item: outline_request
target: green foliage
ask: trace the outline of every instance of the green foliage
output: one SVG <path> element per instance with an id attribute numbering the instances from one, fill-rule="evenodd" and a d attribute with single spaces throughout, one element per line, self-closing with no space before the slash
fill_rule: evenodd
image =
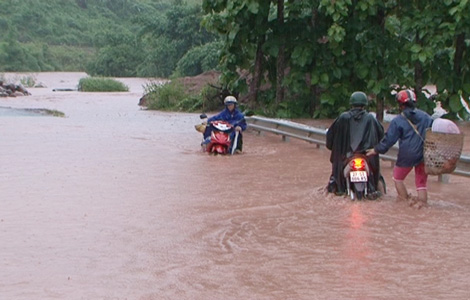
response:
<path id="1" fill-rule="evenodd" d="M 138 35 L 141 41 L 142 47 L 138 48 L 144 52 L 142 63 L 137 68 L 137 72 L 138 76 L 148 76 L 169 77 L 175 70 L 179 61 L 179 69 L 175 72 L 183 75 L 189 74 L 194 75 L 199 74 L 206 70 L 211 69 L 216 67 L 216 61 L 217 53 L 214 52 L 214 47 L 212 43 L 215 39 L 214 35 L 208 33 L 200 24 L 202 17 L 201 7 L 197 5 L 187 5 L 184 1 L 180 1 L 171 6 L 157 17 L 150 15 L 143 17 L 137 18 L 137 21 L 142 27 Z M 208 51 L 204 59 L 202 51 Z"/>
<path id="2" fill-rule="evenodd" d="M 207 112 L 214 111 L 220 109 L 223 105 L 223 99 L 218 98 L 220 97 L 219 90 L 215 89 L 213 86 L 207 85 L 201 90 L 200 96 L 201 102 L 201 106 L 194 109 L 194 111 L 200 111 Z"/>
<path id="3" fill-rule="evenodd" d="M 173 72 L 177 63 L 178 55 L 176 51 L 176 46 L 174 42 L 170 39 L 166 37 L 158 37 L 152 43 L 153 47 L 147 50 L 144 60 L 141 64 L 137 66 L 137 72 L 138 76 L 145 77 L 161 77 L 168 78 Z"/>
<path id="4" fill-rule="evenodd" d="M 87 65 L 91 63 L 94 58 L 96 52 L 94 48 L 90 47 L 78 47 L 63 45 L 54 45 L 50 46 L 46 44 L 42 44 L 42 48 L 44 52 L 44 64 L 48 63 L 51 68 L 50 72 L 51 71 L 78 71 L 85 70 Z M 41 69 L 41 71 L 45 71 L 48 69 Z"/>
<path id="5" fill-rule="evenodd" d="M 7 36 L 6 41 L 0 44 L 0 71 L 38 71 L 40 70 L 38 62 L 36 58 L 27 51 L 25 47 L 18 42 L 17 41 L 14 36 L 14 32 L 10 31 Z"/>
<path id="6" fill-rule="evenodd" d="M 0 10 L 0 28 L 3 33 L 0 37 L 0 71 L 85 71 L 93 75 L 118 77 L 125 76 L 168 77 L 174 72 L 178 61 L 191 49 L 213 41 L 215 37 L 200 26 L 202 15 L 199 1 L 147 0 L 53 0 L 44 2 L 38 1 L 17 1 L 9 0 L 2 6 L 13 8 Z M 203 69 L 214 66 L 213 56 L 200 61 Z"/>
<path id="7" fill-rule="evenodd" d="M 65 113 L 62 112 L 57 110 L 44 109 L 45 113 L 48 113 L 46 114 L 51 115 L 55 117 L 65 117 Z"/>
<path id="8" fill-rule="evenodd" d="M 220 48 L 222 47 L 222 43 L 217 41 L 218 42 L 212 42 L 205 44 L 202 46 L 198 46 L 191 49 L 178 61 L 175 73 L 181 76 L 194 76 L 205 72 L 211 70 L 217 69 L 219 58 Z"/>
<path id="9" fill-rule="evenodd" d="M 134 36 L 128 32 L 126 33 L 122 32 L 118 34 L 114 33 L 106 33 L 103 38 L 105 41 L 106 46 L 104 46 L 100 49 L 94 62 L 90 62 L 87 67 L 87 72 L 92 75 L 110 76 L 119 77 L 132 77 L 137 76 L 136 66 L 142 61 L 142 53 L 135 49 L 140 49 L 139 42 L 135 40 Z"/>
<path id="10" fill-rule="evenodd" d="M 220 106 L 221 102 L 218 97 L 218 91 L 214 88 L 208 85 L 207 85 L 199 92 L 190 93 L 185 91 L 184 87 L 179 80 L 174 80 L 165 84 L 157 83 L 152 83 L 148 84 L 143 88 L 145 89 L 147 109 L 154 110 L 185 111 L 193 112 L 196 111 L 212 111 L 218 109 Z"/>
<path id="11" fill-rule="evenodd" d="M 183 85 L 175 81 L 163 84 L 150 84 L 145 87 L 146 99 L 148 109 L 157 110 L 174 110 L 178 105 L 178 103 L 185 99 L 187 95 L 184 90 Z"/>
<path id="12" fill-rule="evenodd" d="M 126 85 L 119 81 L 110 78 L 94 77 L 86 77 L 79 80 L 78 90 L 85 92 L 126 92 L 130 89 Z"/>
<path id="13" fill-rule="evenodd" d="M 470 81 L 468 52 L 470 25 L 469 18 L 465 17 L 470 8 L 470 1 L 455 1 L 431 2 L 422 0 L 407 2 L 368 0 L 354 0 L 284 1 L 281 7 L 278 1 L 268 0 L 261 1 L 241 0 L 203 0 L 203 8 L 206 14 L 202 23 L 209 29 L 222 35 L 224 43 L 221 59 L 222 83 L 242 93 L 248 92 L 243 77 L 254 76 L 255 49 L 263 50 L 263 78 L 271 91 L 276 90 L 276 73 L 285 72 L 283 85 L 290 92 L 284 103 L 265 102 L 260 95 L 266 93 L 257 88 L 258 102 L 249 104 L 255 107 L 265 105 L 271 106 L 264 111 L 277 111 L 280 116 L 294 114 L 298 107 L 308 108 L 314 117 L 333 117 L 348 107 L 345 101 L 353 91 L 362 90 L 375 98 L 374 106 L 390 96 L 390 86 L 395 84 L 420 89 L 428 83 L 437 84 L 439 94 L 449 91 L 449 96 L 442 101 L 445 108 L 462 115 L 463 107 L 456 97 L 461 94 L 463 99 L 468 99 L 469 93 L 465 87 Z M 278 70 L 276 66 L 276 58 L 282 46 L 286 59 L 286 69 Z M 277 9 L 284 8 L 283 25 L 277 22 Z M 434 107 L 434 103 L 430 101 L 419 101 L 428 112 Z M 243 69 L 243 75 L 238 74 Z"/>
<path id="14" fill-rule="evenodd" d="M 5 0 L 3 7 L 15 7 L 0 10 L 0 71 L 86 71 L 92 75 L 158 77 L 194 75 L 210 69 L 222 70 L 221 84 L 245 96 L 249 91 L 256 71 L 262 75 L 260 85 L 255 87 L 258 97 L 255 103 L 248 102 L 248 106 L 272 115 L 295 116 L 306 112 L 315 117 L 333 117 L 348 107 L 346 100 L 354 90 L 363 90 L 374 99 L 374 106 L 394 104 L 382 101 L 389 98 L 391 85 L 421 88 L 427 84 L 435 84 L 443 107 L 457 118 L 467 118 L 468 114 L 460 98 L 468 103 L 470 94 L 470 20 L 468 16 L 470 1 L 445 0 L 438 1 L 320 0 L 313 1 L 235 0 L 201 0 L 184 1 L 180 0 L 66 0 L 32 1 Z M 284 103 L 274 101 L 279 83 L 285 88 Z M 429 112 L 434 108 L 434 102 L 422 100 L 418 90 L 420 106 Z M 195 99 L 183 96 L 188 104 L 206 105 L 199 94 Z M 285 57 L 285 69 L 278 69 L 277 59 Z M 257 56 L 261 65 L 261 69 L 254 68 Z M 283 22 L 278 22 L 280 8 L 283 12 Z M 280 74 L 285 74 L 282 82 L 276 81 Z"/>

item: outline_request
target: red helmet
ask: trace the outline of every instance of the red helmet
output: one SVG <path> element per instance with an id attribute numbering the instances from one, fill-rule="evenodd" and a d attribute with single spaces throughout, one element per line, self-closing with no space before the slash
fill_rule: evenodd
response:
<path id="1" fill-rule="evenodd" d="M 411 102 L 415 103 L 416 101 L 416 96 L 413 90 L 408 89 L 406 90 L 402 90 L 396 94 L 396 99 L 398 103 L 403 104 L 404 104 L 411 101 Z"/>

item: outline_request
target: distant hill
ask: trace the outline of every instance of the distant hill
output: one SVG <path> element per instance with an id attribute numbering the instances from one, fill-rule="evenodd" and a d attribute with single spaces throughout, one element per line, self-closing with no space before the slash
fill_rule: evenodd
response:
<path id="1" fill-rule="evenodd" d="M 26 0 L 19 1 L 6 0 L 0 11 L 0 29 L 4 34 L 0 37 L 0 41 L 4 41 L 8 32 L 13 31 L 18 42 L 23 43 L 36 43 L 41 42 L 50 45 L 65 45 L 72 46 L 93 47 L 99 34 L 106 31 L 112 31 L 116 32 L 133 29 L 133 18 L 142 14 L 155 14 L 168 6 L 164 1 L 136 0 L 55 0 L 42 1 Z"/>
<path id="2" fill-rule="evenodd" d="M 184 1 L 174 0 L 50 0 L 45 1 L 37 0 L 1 0 L 0 23 L 0 72 L 11 71 L 85 71 L 91 63 L 96 63 L 98 53 L 102 47 L 113 47 L 117 44 L 127 44 L 129 52 L 138 50 L 133 48 L 128 41 L 136 36 L 146 22 L 155 22 L 165 16 L 165 12 L 174 8 L 176 4 L 184 5 Z M 102 62 L 96 69 L 100 70 L 106 68 L 106 64 L 113 63 L 115 69 L 124 69 L 117 62 Z M 123 56 L 125 60 L 133 59 L 137 61 L 141 58 L 129 53 Z M 189 1 L 193 6 L 200 4 L 200 0 Z"/>

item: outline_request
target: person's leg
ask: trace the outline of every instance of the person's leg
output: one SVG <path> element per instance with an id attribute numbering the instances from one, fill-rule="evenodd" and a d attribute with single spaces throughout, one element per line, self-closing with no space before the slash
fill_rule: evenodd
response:
<path id="1" fill-rule="evenodd" d="M 373 193 L 374 192 L 378 191 L 378 185 L 380 177 L 380 167 L 379 156 L 377 155 L 373 155 L 375 156 L 366 157 L 368 164 L 370 173 L 369 180 L 369 192 Z"/>
<path id="2" fill-rule="evenodd" d="M 420 189 L 422 190 L 417 190 L 418 196 L 418 201 L 412 205 L 418 207 L 416 208 L 420 208 L 426 206 L 427 206 L 427 190 L 425 189 Z"/>
<path id="3" fill-rule="evenodd" d="M 395 183 L 395 187 L 398 195 L 397 200 L 401 201 L 405 201 L 409 200 L 409 196 L 407 190 L 407 189 L 404 183 L 404 180 L 409 173 L 411 171 L 412 167 L 401 167 L 395 166 L 393 170 L 393 179 Z"/>
<path id="4" fill-rule="evenodd" d="M 237 150 L 240 150 L 240 153 L 243 149 L 243 134 L 240 132 L 238 141 Z"/>
<path id="5" fill-rule="evenodd" d="M 203 134 L 203 139 L 205 140 L 209 138 L 210 138 L 212 130 L 212 126 L 209 124 L 207 124 Z"/>
<path id="6" fill-rule="evenodd" d="M 234 131 L 233 130 L 230 134 L 230 141 L 231 141 L 229 149 L 228 148 L 229 153 L 231 153 L 234 146 L 236 148 L 233 150 L 236 150 L 238 145 L 238 141 L 237 139 L 237 144 L 235 144 L 235 140 L 236 132 Z M 240 136 L 241 135 L 238 135 L 238 139 Z"/>
<path id="7" fill-rule="evenodd" d="M 395 187 L 398 195 L 398 199 L 396 200 L 399 200 L 403 201 L 408 199 L 408 194 L 407 189 L 403 181 L 401 181 L 395 180 Z"/>
<path id="8" fill-rule="evenodd" d="M 427 190 L 427 178 L 428 176 L 425 172 L 425 170 L 424 163 L 422 163 L 415 167 L 415 183 L 418 195 L 418 201 L 416 205 L 419 208 L 423 206 L 427 205 L 427 197 L 428 199 Z"/>

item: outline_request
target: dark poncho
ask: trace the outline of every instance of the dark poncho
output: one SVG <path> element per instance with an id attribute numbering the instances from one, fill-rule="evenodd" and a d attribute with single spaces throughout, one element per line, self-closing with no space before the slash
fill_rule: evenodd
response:
<path id="1" fill-rule="evenodd" d="M 384 135 L 384 130 L 382 126 L 373 115 L 362 109 L 358 108 L 354 108 L 349 111 L 342 113 L 333 123 L 328 130 L 326 138 L 326 147 L 331 150 L 330 162 L 332 163 L 332 172 L 328 187 L 329 192 L 334 192 L 338 194 L 342 194 L 346 192 L 346 182 L 343 175 L 343 170 L 348 158 L 354 153 L 365 153 L 366 150 L 372 148 L 381 141 Z M 379 155 L 368 157 L 369 164 L 372 170 L 371 179 L 371 186 L 369 186 L 370 192 L 376 192 L 380 175 Z"/>

